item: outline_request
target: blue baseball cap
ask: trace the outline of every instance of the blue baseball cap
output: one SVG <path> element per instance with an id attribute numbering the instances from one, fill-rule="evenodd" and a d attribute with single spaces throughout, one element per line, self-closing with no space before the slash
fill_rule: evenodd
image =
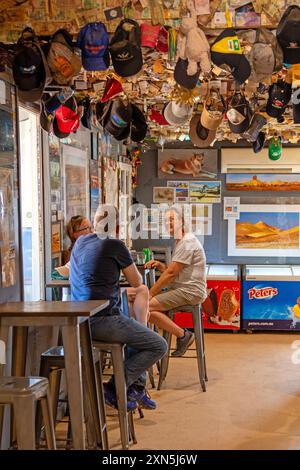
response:
<path id="1" fill-rule="evenodd" d="M 87 24 L 80 30 L 77 41 L 77 46 L 82 50 L 82 64 L 85 70 L 90 71 L 101 71 L 106 70 L 109 66 L 110 62 L 108 49 L 109 37 L 106 27 L 103 22 L 93 22 Z"/>

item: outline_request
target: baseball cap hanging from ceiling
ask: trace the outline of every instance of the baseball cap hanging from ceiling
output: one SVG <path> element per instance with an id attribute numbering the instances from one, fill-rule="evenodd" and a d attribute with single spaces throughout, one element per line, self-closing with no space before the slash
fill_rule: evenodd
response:
<path id="1" fill-rule="evenodd" d="M 77 102 L 73 96 L 70 98 L 56 110 L 55 116 L 53 122 L 53 130 L 55 135 L 59 138 L 65 138 L 69 136 L 71 132 L 76 132 L 80 124 L 80 118 L 77 107 Z"/>
<path id="2" fill-rule="evenodd" d="M 81 67 L 81 61 L 74 48 L 72 38 L 67 30 L 61 29 L 54 33 L 51 42 L 49 51 L 47 56 L 47 60 L 54 79 L 57 84 L 64 85 L 68 85 L 72 83 L 74 77 L 79 74 Z"/>
<path id="3" fill-rule="evenodd" d="M 109 44 L 109 50 L 114 68 L 117 74 L 123 77 L 127 77 L 135 75 L 142 69 L 143 61 L 141 47 L 141 33 L 139 24 L 135 21 L 130 19 L 124 19 L 119 24 Z"/>
<path id="4" fill-rule="evenodd" d="M 77 46 L 82 50 L 82 64 L 85 70 L 90 71 L 101 71 L 106 70 L 109 66 L 110 62 L 108 49 L 109 39 L 108 33 L 105 24 L 101 22 L 92 22 L 87 24 L 80 30 L 77 41 Z"/>
<path id="5" fill-rule="evenodd" d="M 220 67 L 225 64 L 230 67 L 234 79 L 240 84 L 244 83 L 249 77 L 251 73 L 251 67 L 242 50 L 238 36 L 233 28 L 227 28 L 216 38 L 211 47 L 211 58 L 214 64 Z"/>
<path id="6" fill-rule="evenodd" d="M 49 68 L 42 49 L 34 32 L 31 28 L 27 27 L 23 31 L 18 41 L 12 65 L 14 80 L 18 90 L 19 98 L 26 102 L 35 102 L 40 100 L 43 94 L 45 87 L 50 83 L 51 79 Z"/>
<path id="7" fill-rule="evenodd" d="M 102 117 L 102 124 L 104 129 L 109 133 L 118 141 L 125 140 L 129 136 L 130 132 L 130 127 L 132 116 L 132 107 L 130 103 L 126 103 L 118 98 L 107 103 Z"/>

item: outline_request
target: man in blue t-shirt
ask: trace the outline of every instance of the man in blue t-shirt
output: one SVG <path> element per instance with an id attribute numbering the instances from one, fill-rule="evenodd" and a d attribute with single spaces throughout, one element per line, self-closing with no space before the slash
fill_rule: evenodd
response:
<path id="1" fill-rule="evenodd" d="M 167 352 L 167 342 L 159 335 L 137 321 L 122 314 L 119 281 L 121 271 L 130 285 L 135 288 L 142 286 L 142 277 L 138 271 L 127 248 L 123 242 L 108 235 L 111 231 L 105 233 L 105 239 L 101 223 L 104 219 L 103 213 L 97 211 L 94 222 L 95 233 L 82 236 L 77 240 L 72 251 L 70 265 L 71 298 L 75 301 L 107 299 L 111 302 L 109 306 L 91 319 L 91 328 L 93 339 L 101 341 L 124 343 L 132 349 L 125 359 L 125 371 L 128 401 L 128 409 L 133 409 L 139 404 L 146 408 L 152 409 L 156 407 L 155 402 L 148 397 L 145 388 L 146 376 L 145 372 Z M 108 404 L 115 407 L 117 406 L 116 396 L 113 379 L 105 387 L 105 399 Z M 114 233 L 118 234 L 119 225 L 116 221 Z"/>

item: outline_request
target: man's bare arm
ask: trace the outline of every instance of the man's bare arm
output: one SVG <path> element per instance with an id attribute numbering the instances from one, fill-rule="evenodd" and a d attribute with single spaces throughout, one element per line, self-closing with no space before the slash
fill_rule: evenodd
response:
<path id="1" fill-rule="evenodd" d="M 186 265 L 186 264 L 181 263 L 174 261 L 165 269 L 165 270 L 161 275 L 157 281 L 150 290 L 150 296 L 153 297 L 159 293 L 163 288 L 168 286 L 172 281 L 178 277 L 178 275 Z"/>
<path id="2" fill-rule="evenodd" d="M 141 286 L 143 283 L 143 279 L 136 266 L 133 262 L 131 265 L 123 269 L 122 271 L 126 279 L 130 285 L 132 287 L 136 287 L 134 288 Z"/>

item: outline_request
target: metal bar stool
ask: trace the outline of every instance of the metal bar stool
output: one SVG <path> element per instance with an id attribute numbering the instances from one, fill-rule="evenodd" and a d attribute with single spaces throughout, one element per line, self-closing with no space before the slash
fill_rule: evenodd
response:
<path id="1" fill-rule="evenodd" d="M 128 451 L 130 439 L 135 444 L 137 443 L 135 434 L 133 418 L 133 412 L 127 412 L 127 391 L 125 379 L 124 362 L 124 353 L 125 345 L 121 343 L 110 343 L 99 341 L 93 341 L 93 345 L 100 353 L 100 364 L 102 364 L 102 357 L 103 353 L 111 353 L 114 375 L 116 394 L 118 411 L 122 448 Z M 102 382 L 102 369 L 100 366 L 100 376 Z"/>
<path id="2" fill-rule="evenodd" d="M 98 421 L 97 413 L 93 413 L 93 408 L 90 388 L 95 385 L 90 382 L 82 356 L 83 370 L 83 380 L 84 406 L 86 426 L 88 446 L 91 450 L 100 447 L 104 450 L 109 449 L 103 389 L 102 382 L 98 381 L 99 369 L 99 356 L 97 351 L 93 351 L 93 359 L 96 371 L 96 384 L 99 401 L 100 424 Z M 62 371 L 65 367 L 64 352 L 63 346 L 57 346 L 49 349 L 41 355 L 40 375 L 49 378 L 50 392 L 52 400 L 52 412 L 54 423 L 56 420 Z M 39 442 L 41 434 L 41 413 L 37 409 L 36 422 L 37 443 Z M 71 437 L 71 427 L 72 423 L 69 422 L 68 433 L 68 438 Z"/>
<path id="3" fill-rule="evenodd" d="M 2 377 L 0 380 L 0 405 L 12 405 L 14 412 L 14 416 L 16 427 L 18 450 L 36 450 L 35 431 L 35 409 L 37 402 L 40 402 L 43 420 L 44 419 L 46 439 L 48 449 L 56 450 L 55 434 L 52 413 L 52 409 L 50 397 L 48 379 L 41 377 Z"/>
<path id="4" fill-rule="evenodd" d="M 206 381 L 208 381 L 207 375 L 206 362 L 204 340 L 203 322 L 202 321 L 201 304 L 196 304 L 198 305 L 190 306 L 188 305 L 180 307 L 178 309 L 167 312 L 168 316 L 174 321 L 176 313 L 180 312 L 191 312 L 192 314 L 195 337 L 197 360 L 198 365 L 199 381 L 201 385 L 203 392 L 207 391 L 206 390 Z M 157 389 L 160 390 L 163 382 L 166 378 L 168 370 L 170 354 L 170 351 L 172 336 L 169 332 L 165 331 L 164 330 L 163 335 L 166 340 L 168 344 L 168 353 L 161 359 L 159 379 Z"/>

